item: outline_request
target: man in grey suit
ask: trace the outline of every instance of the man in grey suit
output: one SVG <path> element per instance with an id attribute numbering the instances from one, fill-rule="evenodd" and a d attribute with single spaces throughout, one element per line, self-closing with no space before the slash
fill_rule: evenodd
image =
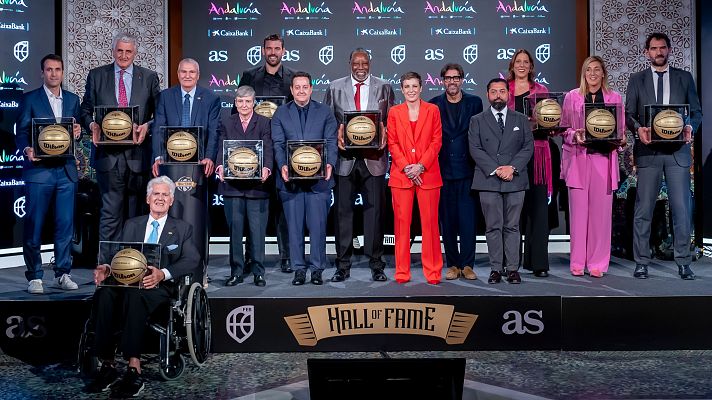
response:
<path id="1" fill-rule="evenodd" d="M 138 120 L 134 122 L 133 137 L 134 145 L 102 145 L 93 148 L 92 158 L 102 199 L 99 240 L 109 240 L 118 237 L 125 219 L 137 216 L 143 213 L 142 199 L 151 166 L 151 151 L 150 128 L 158 95 L 160 91 L 158 75 L 153 71 L 133 64 L 137 51 L 137 37 L 128 33 L 119 33 L 113 40 L 113 52 L 114 62 L 91 70 L 87 77 L 85 91 L 81 106 L 81 121 L 85 129 L 92 134 L 92 141 L 96 144 L 99 139 L 100 127 L 94 120 L 94 106 L 138 106 Z"/>
<path id="2" fill-rule="evenodd" d="M 691 258 L 691 218 L 690 167 L 692 162 L 690 145 L 693 133 L 698 128 L 702 118 L 701 107 L 692 76 L 689 72 L 669 66 L 668 61 L 671 43 L 669 37 L 663 33 L 652 33 L 646 38 L 645 51 L 651 62 L 651 68 L 635 73 L 630 76 L 626 94 L 626 126 L 637 135 L 634 150 L 634 157 L 638 175 L 634 220 L 634 257 L 636 264 L 634 276 L 640 279 L 647 279 L 651 253 L 649 240 L 653 211 L 664 173 L 668 191 L 668 199 L 673 219 L 674 257 L 681 279 L 691 280 L 696 277 L 690 268 Z M 652 104 L 689 104 L 690 118 L 689 124 L 682 128 L 685 142 L 681 144 L 651 144 L 650 128 L 646 127 L 645 114 L 645 106 Z"/>
<path id="3" fill-rule="evenodd" d="M 469 132 L 469 145 L 470 153 L 476 164 L 473 178 L 472 189 L 479 191 L 481 204 L 486 226 L 486 236 L 491 268 L 488 284 L 501 283 L 502 274 L 506 274 L 506 280 L 510 283 L 521 283 L 521 278 L 518 272 L 520 253 L 520 240 L 519 223 L 525 192 L 528 186 L 527 164 L 533 154 L 533 138 L 527 116 L 506 107 L 509 95 L 508 84 L 504 79 L 494 78 L 487 84 L 487 94 L 491 107 L 471 118 Z"/>
<path id="4" fill-rule="evenodd" d="M 384 127 L 389 109 L 394 103 L 394 94 L 389 82 L 370 75 L 370 54 L 363 47 L 351 51 L 350 58 L 351 75 L 332 81 L 324 99 L 324 104 L 331 107 L 339 124 L 338 137 L 339 157 L 335 172 L 336 178 L 335 196 L 336 214 L 335 223 L 336 259 L 337 269 L 331 280 L 336 283 L 349 279 L 353 249 L 353 207 L 357 190 L 362 192 L 364 208 L 364 252 L 368 259 L 373 281 L 383 281 L 388 280 L 384 272 L 385 263 L 382 259 L 383 251 L 383 234 L 382 211 L 385 201 L 385 176 L 388 166 L 388 155 L 385 149 L 387 140 Z M 382 135 L 379 149 L 346 150 L 344 139 L 344 111 L 377 110 L 381 112 L 381 125 Z"/>

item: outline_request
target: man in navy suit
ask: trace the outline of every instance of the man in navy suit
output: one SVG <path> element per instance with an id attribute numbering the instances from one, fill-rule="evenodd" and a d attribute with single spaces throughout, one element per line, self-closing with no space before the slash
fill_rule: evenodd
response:
<path id="1" fill-rule="evenodd" d="M 322 271 L 328 264 L 326 256 L 326 224 L 333 183 L 331 177 L 337 158 L 337 123 L 332 111 L 329 107 L 310 99 L 312 92 L 311 76 L 305 72 L 296 72 L 292 80 L 291 90 L 294 100 L 279 107 L 274 114 L 272 120 L 272 136 L 276 162 L 281 178 L 276 178 L 276 183 L 286 216 L 290 243 L 290 257 L 296 273 L 292 285 L 301 285 L 305 283 L 308 265 L 305 260 L 304 227 L 305 220 L 310 233 L 310 248 L 311 284 L 323 285 Z M 324 138 L 326 142 L 324 154 L 326 163 L 324 179 L 294 181 L 289 179 L 289 171 L 287 155 L 287 140 L 318 140 Z"/>
<path id="2" fill-rule="evenodd" d="M 470 119 L 483 111 L 482 101 L 478 96 L 465 93 L 461 88 L 465 74 L 460 64 L 448 63 L 441 70 L 440 75 L 446 92 L 431 99 L 430 103 L 437 105 L 440 110 L 443 131 L 442 147 L 439 154 L 439 161 L 443 183 L 439 207 L 440 222 L 447 264 L 446 279 L 452 280 L 461 276 L 470 280 L 477 279 L 473 269 L 475 259 L 477 204 L 474 193 L 471 189 L 474 172 L 474 161 L 469 153 L 468 136 Z M 458 235 L 461 241 L 458 249 Z"/>
<path id="3" fill-rule="evenodd" d="M 81 117 L 84 128 L 92 134 L 92 140 L 96 144 L 100 137 L 100 126 L 94 119 L 94 106 L 138 106 L 138 120 L 134 121 L 133 138 L 134 145 L 103 145 L 93 148 L 92 159 L 102 199 L 99 240 L 108 240 L 118 237 L 125 219 L 142 214 L 144 207 L 141 200 L 151 166 L 151 141 L 148 137 L 158 95 L 160 90 L 158 75 L 153 71 L 133 64 L 137 51 L 137 39 L 133 34 L 119 33 L 113 40 L 113 63 L 92 69 L 88 74 L 84 96 L 81 105 Z"/>
<path id="4" fill-rule="evenodd" d="M 689 72 L 669 66 L 668 61 L 671 43 L 669 37 L 663 33 L 652 33 L 646 38 L 645 51 L 651 62 L 651 67 L 630 76 L 626 94 L 626 125 L 637 136 L 634 148 L 634 157 L 638 175 L 634 220 L 634 257 L 636 264 L 634 276 L 640 279 L 647 278 L 651 255 L 649 239 L 653 212 L 664 172 L 668 193 L 668 199 L 673 219 L 674 257 L 681 279 L 690 280 L 696 278 L 689 266 L 692 260 L 690 249 L 691 243 L 691 214 L 690 167 L 692 163 L 690 143 L 702 119 L 702 113 L 700 103 L 692 76 Z M 654 104 L 689 104 L 690 118 L 689 124 L 683 128 L 684 144 L 651 144 L 651 135 L 645 119 L 645 106 Z"/>
<path id="5" fill-rule="evenodd" d="M 78 177 L 76 158 L 42 159 L 36 158 L 30 142 L 30 133 L 33 118 L 52 118 L 73 117 L 77 122 L 80 115 L 79 96 L 61 88 L 63 77 L 63 60 L 59 55 L 49 54 L 41 60 L 42 79 L 44 83 L 42 87 L 24 94 L 17 121 L 16 142 L 17 148 L 22 150 L 24 155 L 23 170 L 22 174 L 25 185 L 26 214 L 24 220 L 24 237 L 23 254 L 27 269 L 25 275 L 29 282 L 28 292 L 34 294 L 43 294 L 42 280 L 43 274 L 40 250 L 42 228 L 50 206 L 54 206 L 55 230 L 54 228 L 55 282 L 61 288 L 67 290 L 79 289 L 77 284 L 71 280 L 70 272 L 72 263 L 71 254 L 71 241 L 73 233 L 74 203 Z M 78 139 L 81 132 L 79 124 L 75 123 L 73 127 L 73 139 Z"/>

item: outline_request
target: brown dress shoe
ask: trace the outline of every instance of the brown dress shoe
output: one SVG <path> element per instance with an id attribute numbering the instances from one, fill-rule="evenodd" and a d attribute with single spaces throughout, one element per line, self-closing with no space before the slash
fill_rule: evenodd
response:
<path id="1" fill-rule="evenodd" d="M 462 271 L 461 273 L 463 278 L 467 279 L 468 280 L 473 280 L 477 279 L 477 276 L 473 269 L 469 266 L 465 266 Z"/>
<path id="2" fill-rule="evenodd" d="M 455 266 L 452 266 L 447 269 L 445 276 L 447 280 L 454 280 L 458 278 L 460 276 L 461 272 L 459 268 Z"/>

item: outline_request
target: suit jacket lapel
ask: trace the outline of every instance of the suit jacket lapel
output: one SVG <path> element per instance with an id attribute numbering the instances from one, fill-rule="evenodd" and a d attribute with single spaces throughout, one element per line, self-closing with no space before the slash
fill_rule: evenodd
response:
<path id="1" fill-rule="evenodd" d="M 203 93 L 196 87 L 196 91 L 195 93 L 191 110 L 191 126 L 198 126 L 198 120 L 197 122 L 199 108 L 202 106 Z"/>
<path id="2" fill-rule="evenodd" d="M 118 94 L 116 84 L 116 73 L 114 70 L 116 64 L 112 63 L 106 66 L 105 75 L 104 79 L 105 82 L 109 82 L 109 87 L 111 91 L 111 95 L 114 100 L 114 104 L 118 106 Z"/>
<path id="3" fill-rule="evenodd" d="M 298 127 L 293 131 L 297 132 L 298 138 L 303 140 L 304 136 L 304 132 L 302 132 L 301 128 L 301 124 L 299 114 L 297 108 L 297 104 L 293 101 L 292 104 L 289 108 L 289 113 L 292 119 L 292 121 L 295 127 Z"/>
<path id="4" fill-rule="evenodd" d="M 42 92 L 40 94 L 41 102 L 42 106 L 44 109 L 43 111 L 49 116 L 54 117 L 54 113 L 50 104 L 49 101 L 48 97 L 44 90 L 44 88 L 42 88 Z M 63 104 L 64 102 L 64 96 L 63 98 Z M 63 110 L 64 108 L 64 103 L 63 105 Z"/>
<path id="5" fill-rule="evenodd" d="M 131 96 L 128 100 L 130 106 L 137 105 L 135 100 L 137 97 L 138 93 L 143 87 L 142 80 L 143 76 L 138 67 L 134 64 L 132 81 L 131 88 Z"/>
<path id="6" fill-rule="evenodd" d="M 424 102 L 421 100 L 419 112 L 419 116 L 416 122 L 416 126 L 413 138 L 415 143 L 418 142 L 424 126 L 425 120 L 431 118 L 427 114 L 427 110 L 422 106 Z"/>
<path id="7" fill-rule="evenodd" d="M 648 104 L 656 104 L 656 95 L 653 80 L 651 74 L 650 69 L 646 69 L 643 78 L 644 89 L 646 92 L 646 97 L 650 100 Z"/>
<path id="8" fill-rule="evenodd" d="M 406 154 L 406 157 L 409 161 L 409 163 L 413 161 L 412 149 L 416 148 L 415 147 L 415 132 L 412 131 L 409 119 L 408 107 L 403 103 L 405 106 L 399 116 L 400 122 L 405 129 L 402 130 L 402 134 L 400 138 L 401 142 L 404 143 L 403 150 Z"/>
<path id="9" fill-rule="evenodd" d="M 356 110 L 355 99 L 354 100 L 355 92 L 355 88 L 352 84 L 351 80 L 350 75 L 347 79 L 345 83 L 345 94 L 347 98 L 348 110 Z"/>
<path id="10" fill-rule="evenodd" d="M 178 125 L 182 125 L 182 110 L 183 104 L 182 91 L 180 86 L 177 86 L 173 91 L 173 95 L 175 102 L 175 114 L 178 118 L 179 123 L 178 124 Z M 168 119 L 171 116 L 167 116 Z"/>
<path id="11" fill-rule="evenodd" d="M 169 216 L 166 220 L 165 226 L 163 228 L 158 242 L 163 246 L 167 244 L 171 243 L 174 236 L 175 225 Z"/>

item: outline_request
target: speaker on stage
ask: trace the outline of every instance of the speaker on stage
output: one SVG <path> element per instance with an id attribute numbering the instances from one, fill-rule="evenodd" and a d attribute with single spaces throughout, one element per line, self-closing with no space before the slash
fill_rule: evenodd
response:
<path id="1" fill-rule="evenodd" d="M 397 399 L 462 399 L 465 368 L 465 358 L 399 359 L 387 358 L 383 359 L 307 359 L 310 397 L 312 400 L 331 399 Z"/>

